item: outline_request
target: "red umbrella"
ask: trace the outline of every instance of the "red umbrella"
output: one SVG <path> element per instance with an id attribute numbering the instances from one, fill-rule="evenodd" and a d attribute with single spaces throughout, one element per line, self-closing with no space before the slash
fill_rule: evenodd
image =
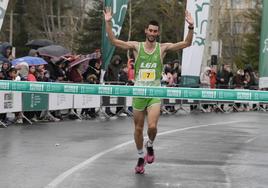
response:
<path id="1" fill-rule="evenodd" d="M 78 56 L 80 57 L 70 63 L 69 66 L 69 68 L 71 68 L 75 66 L 76 65 L 83 63 L 88 62 L 92 59 L 96 59 L 97 57 L 97 53 L 93 53 L 91 54 Z"/>

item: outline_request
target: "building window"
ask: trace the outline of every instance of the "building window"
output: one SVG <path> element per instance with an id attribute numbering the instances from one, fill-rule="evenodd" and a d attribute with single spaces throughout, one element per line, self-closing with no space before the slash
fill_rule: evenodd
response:
<path id="1" fill-rule="evenodd" d="M 235 22 L 237 23 L 234 23 L 233 32 L 233 34 L 240 34 L 244 33 L 244 30 L 243 23 L 239 22 Z"/>
<path id="2" fill-rule="evenodd" d="M 231 8 L 236 9 L 242 9 L 247 8 L 247 3 L 245 3 L 245 0 L 230 0 L 230 4 Z"/>

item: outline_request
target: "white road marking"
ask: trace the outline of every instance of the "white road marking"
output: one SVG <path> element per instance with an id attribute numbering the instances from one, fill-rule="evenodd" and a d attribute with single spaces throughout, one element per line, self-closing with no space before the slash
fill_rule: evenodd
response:
<path id="1" fill-rule="evenodd" d="M 231 180 L 227 172 L 227 170 L 228 170 L 226 165 L 223 166 L 219 168 L 224 172 L 225 176 L 226 188 L 231 188 Z M 228 154 L 228 158 L 227 156 L 228 160 L 230 158 L 232 158 L 233 154 Z"/>
<path id="2" fill-rule="evenodd" d="M 134 143 L 133 139 L 132 141 L 128 141 L 111 148 L 103 151 L 95 155 L 81 163 L 64 172 L 57 177 L 46 186 L 44 187 L 47 188 L 55 188 L 60 184 L 68 177 L 74 173 L 91 164 L 98 159 L 103 156 L 118 149 L 122 148 L 130 144 Z M 242 121 L 231 121 L 229 122 L 223 122 L 215 123 L 204 125 L 200 125 L 183 128 L 177 129 L 172 130 L 163 132 L 162 133 L 158 133 L 157 136 L 165 135 L 183 131 L 188 131 L 186 130 L 194 129 L 211 126 L 221 125 L 230 124 L 234 124 L 244 122 Z"/>
<path id="3" fill-rule="evenodd" d="M 155 185 L 158 185 L 168 187 L 178 187 L 178 188 L 182 185 L 180 184 L 171 184 L 167 182 L 168 183 L 155 183 Z"/>
<path id="4" fill-rule="evenodd" d="M 246 141 L 245 143 L 249 143 L 257 139 L 257 135 L 256 137 L 254 137 Z"/>

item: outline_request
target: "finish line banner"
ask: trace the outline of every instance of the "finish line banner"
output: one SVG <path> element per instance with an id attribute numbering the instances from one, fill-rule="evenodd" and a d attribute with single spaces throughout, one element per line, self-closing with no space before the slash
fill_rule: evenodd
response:
<path id="1" fill-rule="evenodd" d="M 208 19 L 210 6 L 210 0 L 188 0 L 187 3 L 187 9 L 191 14 L 194 19 L 195 26 L 194 33 L 193 43 L 191 47 L 185 48 L 183 51 L 182 62 L 182 76 L 181 80 L 183 86 L 191 87 L 195 87 L 199 86 L 200 71 L 203 57 L 204 50 L 206 39 Z M 186 38 L 186 36 L 188 32 L 188 23 L 185 23 L 185 27 L 184 34 Z"/>
<path id="2" fill-rule="evenodd" d="M 268 1 L 266 0 L 264 0 L 263 3 L 262 23 L 261 41 L 260 52 L 260 62 L 259 71 L 260 75 L 259 84 L 259 88 L 268 88 L 268 29 L 267 25 L 268 21 Z"/>
<path id="3" fill-rule="evenodd" d="M 192 88 L 152 87 L 125 86 L 113 85 L 80 84 L 53 83 L 45 82 L 34 82 L 12 81 L 6 81 L 0 81 L 0 90 L 7 91 L 16 91 L 36 93 L 49 93 L 84 94 L 110 96 L 129 97 L 127 96 L 136 97 L 142 97 L 171 98 L 186 99 L 199 100 L 222 101 L 247 101 L 268 102 L 268 91 L 244 90 L 234 90 L 228 89 L 222 90 L 218 89 Z"/>

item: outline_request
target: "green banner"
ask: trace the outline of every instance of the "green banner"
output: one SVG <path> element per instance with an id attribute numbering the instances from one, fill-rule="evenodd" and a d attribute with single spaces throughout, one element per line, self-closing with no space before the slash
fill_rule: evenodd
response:
<path id="1" fill-rule="evenodd" d="M 125 16 L 127 9 L 128 0 L 105 0 L 105 7 L 110 7 L 112 8 L 113 16 L 112 22 L 113 28 L 112 28 L 114 35 L 118 38 L 120 34 Z M 102 52 L 103 60 L 105 68 L 106 69 L 113 55 L 115 48 L 110 42 L 107 36 L 105 26 L 105 21 L 103 21 L 102 32 Z"/>
<path id="2" fill-rule="evenodd" d="M 48 94 L 38 93 L 23 93 L 22 96 L 22 110 L 25 111 L 37 111 L 48 110 Z"/>
<path id="3" fill-rule="evenodd" d="M 128 96 L 141 97 L 173 98 L 182 99 L 200 100 L 219 101 L 249 101 L 264 102 L 268 102 L 268 91 L 244 90 L 221 89 L 197 88 L 187 88 L 165 87 L 152 87 L 130 86 L 108 85 L 86 84 L 51 83 L 47 82 L 38 82 L 8 81 L 0 81 L 0 90 L 7 91 L 18 91 L 36 93 L 55 93 L 78 94 L 103 95 L 106 96 L 119 96 L 124 97 Z M 47 102 L 45 98 L 40 97 L 33 101 L 39 101 L 33 104 L 39 103 L 42 109 L 46 108 Z M 27 98 L 23 98 L 23 102 L 30 100 L 33 98 L 29 97 Z M 40 102 L 41 98 L 42 98 L 42 102 Z M 41 103 L 45 105 L 43 107 Z"/>
<path id="4" fill-rule="evenodd" d="M 263 5 L 262 22 L 261 39 L 260 44 L 261 42 L 260 49 L 260 58 L 259 71 L 260 75 L 259 86 L 261 88 L 268 88 L 268 26 L 267 28 L 268 20 L 268 2 L 267 0 L 263 0 Z"/>
<path id="5" fill-rule="evenodd" d="M 200 87 L 200 77 L 198 76 L 182 76 L 181 79 L 181 86 L 185 87 L 196 88 Z"/>

